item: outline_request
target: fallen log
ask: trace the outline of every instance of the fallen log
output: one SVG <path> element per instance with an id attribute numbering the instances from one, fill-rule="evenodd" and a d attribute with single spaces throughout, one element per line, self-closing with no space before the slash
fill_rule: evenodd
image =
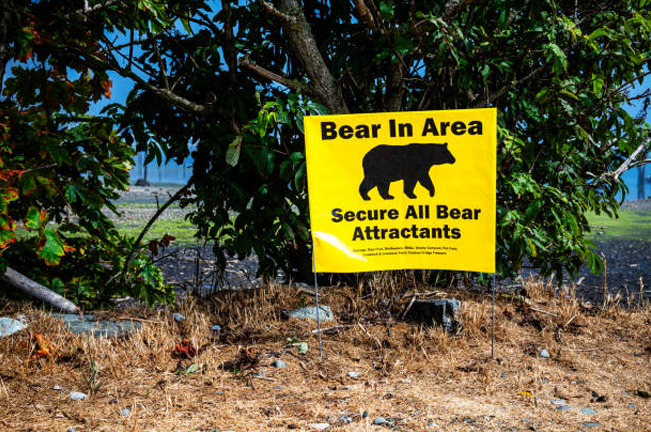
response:
<path id="1" fill-rule="evenodd" d="M 47 303 L 67 313 L 75 313 L 79 311 L 78 307 L 71 301 L 63 297 L 40 284 L 30 279 L 7 266 L 6 273 L 0 273 L 0 282 L 8 285 Z"/>

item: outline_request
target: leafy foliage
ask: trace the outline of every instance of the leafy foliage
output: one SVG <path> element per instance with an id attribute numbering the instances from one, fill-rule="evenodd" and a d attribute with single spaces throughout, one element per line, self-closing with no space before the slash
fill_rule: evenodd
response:
<path id="1" fill-rule="evenodd" d="M 518 4 L 502 0 L 458 2 L 402 2 L 362 0 L 328 2 L 287 0 L 222 3 L 141 0 L 112 3 L 90 2 L 91 11 L 75 12 L 76 3 L 60 1 L 56 13 L 33 4 L 33 15 L 44 30 L 19 32 L 16 56 L 27 56 L 37 40 L 53 61 L 66 61 L 82 74 L 73 87 L 86 75 L 83 93 L 69 92 L 67 78 L 46 88 L 71 110 L 84 111 L 82 96 L 95 97 L 107 93 L 106 70 L 131 79 L 135 85 L 124 106 L 112 105 L 81 130 L 81 146 L 90 135 L 105 142 L 114 131 L 103 122 L 117 127 L 116 143 L 126 142 L 158 159 L 194 157 L 195 195 L 183 199 L 198 206 L 192 217 L 203 238 L 214 241 L 217 260 L 224 266 L 226 254 L 258 254 L 263 275 L 274 275 L 279 268 L 289 277 L 302 278 L 311 272 L 302 119 L 307 114 L 463 108 L 494 106 L 499 110 L 498 181 L 498 269 L 503 275 L 517 270 L 526 259 L 546 271 L 575 273 L 584 260 L 596 271 L 602 265 L 584 234 L 589 230 L 585 211 L 617 213 L 617 193 L 627 191 L 608 173 L 615 170 L 650 134 L 642 116 L 630 116 L 621 105 L 639 98 L 649 105 L 648 93 L 634 87 L 649 71 L 651 48 L 651 18 L 647 1 L 595 2 L 543 1 Z M 46 112 L 47 105 L 40 101 L 49 92 L 37 91 L 30 76 L 44 72 L 36 68 L 15 72 L 10 92 L 19 100 L 37 104 L 33 119 L 42 123 L 33 130 L 46 130 L 55 115 L 39 121 L 35 114 Z M 91 193 L 82 183 L 64 191 L 69 202 Z M 13 186 L 26 193 L 40 180 Z M 45 168 L 33 172 L 46 177 L 52 173 Z M 89 219 L 100 223 L 101 217 L 94 212 Z M 4 219 L 0 224 L 11 225 L 13 219 Z M 78 127 L 65 128 L 66 136 Z M 11 236 L 0 237 L 7 245 Z"/>
<path id="2" fill-rule="evenodd" d="M 125 266 L 124 259 L 134 242 L 120 236 L 102 209 L 116 210 L 112 202 L 128 187 L 129 171 L 133 163 L 134 149 L 117 135 L 111 123 L 88 115 L 89 103 L 110 96 L 111 83 L 105 70 L 89 67 L 73 56 L 58 51 L 52 46 L 72 40 L 45 20 L 48 15 L 37 17 L 30 14 L 44 11 L 37 5 L 20 7 L 17 2 L 9 11 L 2 10 L 4 19 L 9 14 L 16 31 L 14 39 L 3 41 L 9 47 L 2 61 L 12 59 L 11 74 L 5 79 L 0 108 L 0 265 L 3 270 L 8 264 L 45 285 L 81 303 L 92 303 L 101 298 L 106 290 L 139 295 L 152 302 L 169 299 L 171 294 L 164 284 L 159 271 L 142 255 L 127 266 L 131 277 L 129 283 L 117 288 L 113 273 Z M 93 46 L 91 35 L 76 35 L 76 41 L 82 46 Z M 50 13 L 60 14 L 64 12 L 54 9 Z"/>

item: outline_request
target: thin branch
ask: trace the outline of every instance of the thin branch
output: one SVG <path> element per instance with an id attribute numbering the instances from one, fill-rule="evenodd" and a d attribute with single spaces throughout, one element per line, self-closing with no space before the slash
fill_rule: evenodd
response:
<path id="1" fill-rule="evenodd" d="M 621 85 L 616 89 L 615 89 L 601 97 L 599 101 L 593 105 L 592 109 L 585 114 L 586 116 L 590 115 L 601 107 L 603 103 L 609 100 L 612 96 L 625 90 L 629 86 L 634 83 L 634 82 L 651 74 L 651 71 L 648 71 L 640 75 L 638 75 L 627 81 Z M 650 59 L 648 58 L 643 60 L 646 61 Z"/>
<path id="2" fill-rule="evenodd" d="M 651 159 L 644 159 L 646 160 L 639 161 L 632 163 L 629 167 L 629 169 L 635 168 L 643 165 L 650 164 L 651 164 Z"/>
<path id="3" fill-rule="evenodd" d="M 283 13 L 277 9 L 276 9 L 274 5 L 268 2 L 263 0 L 261 3 L 264 9 L 270 14 L 286 23 L 296 24 L 297 22 L 296 17 L 291 16 L 287 14 Z"/>
<path id="4" fill-rule="evenodd" d="M 215 33 L 219 36 L 223 38 L 223 31 L 217 27 L 215 23 L 206 15 L 202 12 L 200 11 L 196 11 L 197 15 L 201 17 L 204 21 L 196 20 L 195 18 L 194 22 L 201 23 L 202 23 L 208 27 Z"/>
<path id="5" fill-rule="evenodd" d="M 647 148 L 651 142 L 651 138 L 647 138 L 643 143 L 638 146 L 638 147 L 615 171 L 607 172 L 601 175 L 600 178 L 609 178 L 615 181 L 619 182 L 621 174 L 631 168 L 633 163 L 638 156 L 642 151 L 646 152 Z M 639 167 L 639 164 L 634 165 Z"/>
<path id="6" fill-rule="evenodd" d="M 166 90 L 170 89 L 169 83 L 166 71 L 166 67 L 161 56 L 160 51 L 157 44 L 153 43 L 152 45 L 155 51 L 157 59 L 162 76 L 164 86 Z"/>
<path id="7" fill-rule="evenodd" d="M 182 97 L 167 89 L 162 89 L 157 87 L 146 81 L 130 69 L 125 68 L 119 65 L 117 61 L 107 62 L 93 55 L 89 55 L 87 58 L 90 62 L 99 67 L 108 69 L 112 69 L 124 76 L 130 78 L 146 89 L 153 92 L 163 99 L 171 103 L 176 106 L 185 110 L 202 114 L 206 112 L 206 108 L 204 105 L 198 104 Z"/>
<path id="8" fill-rule="evenodd" d="M 356 8 L 361 17 L 369 28 L 369 29 L 376 32 L 376 25 L 373 17 L 370 11 L 363 0 L 353 0 Z"/>
<path id="9" fill-rule="evenodd" d="M 105 285 L 107 286 L 118 277 L 123 281 L 126 275 L 130 263 L 135 257 L 136 251 L 140 249 L 140 244 L 143 239 L 151 227 L 161 214 L 173 203 L 181 198 L 185 193 L 194 183 L 194 174 L 184 186 L 177 191 L 171 198 L 162 205 L 150 219 L 140 233 L 124 262 L 122 269 L 108 280 Z M 106 301 L 110 297 L 111 293 L 107 291 L 107 296 Z"/>
<path id="10" fill-rule="evenodd" d="M 248 55 L 239 59 L 239 64 L 270 80 L 274 81 L 286 87 L 296 91 L 300 91 L 307 95 L 314 96 L 315 92 L 306 84 L 297 80 L 295 80 L 279 75 L 253 63 L 248 59 Z"/>
<path id="11" fill-rule="evenodd" d="M 532 71 L 527 75 L 521 79 L 512 81 L 510 84 L 503 87 L 496 92 L 492 93 L 487 99 L 486 101 L 483 101 L 472 106 L 472 108 L 478 108 L 487 107 L 493 102 L 500 97 L 509 91 L 533 79 L 538 75 L 544 70 L 546 65 L 544 64 L 538 67 Z"/>
<path id="12" fill-rule="evenodd" d="M 84 3 L 84 7 L 66 15 L 65 14 L 65 18 L 68 19 L 74 14 L 85 16 L 93 12 L 100 10 L 118 3 L 118 0 L 108 0 L 103 3 L 99 3 L 89 8 L 87 0 Z"/>

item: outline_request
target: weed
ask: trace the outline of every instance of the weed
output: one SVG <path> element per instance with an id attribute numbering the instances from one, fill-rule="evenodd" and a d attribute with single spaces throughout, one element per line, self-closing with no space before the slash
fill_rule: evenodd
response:
<path id="1" fill-rule="evenodd" d="M 87 339 L 87 348 L 86 353 L 88 357 L 88 370 L 85 374 L 82 370 L 81 374 L 84 382 L 91 395 L 96 393 L 100 390 L 102 383 L 100 382 L 99 375 L 101 368 L 101 361 L 97 360 L 91 349 L 90 339 Z"/>

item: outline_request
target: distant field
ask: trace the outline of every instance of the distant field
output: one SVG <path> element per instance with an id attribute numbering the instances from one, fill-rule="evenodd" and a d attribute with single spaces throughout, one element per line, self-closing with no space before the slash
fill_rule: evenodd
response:
<path id="1" fill-rule="evenodd" d="M 618 218 L 611 218 L 606 214 L 596 215 L 590 212 L 587 216 L 590 225 L 592 229 L 589 235 L 590 238 L 609 240 L 614 239 L 651 241 L 651 211 L 641 210 L 625 210 L 620 210 Z"/>

